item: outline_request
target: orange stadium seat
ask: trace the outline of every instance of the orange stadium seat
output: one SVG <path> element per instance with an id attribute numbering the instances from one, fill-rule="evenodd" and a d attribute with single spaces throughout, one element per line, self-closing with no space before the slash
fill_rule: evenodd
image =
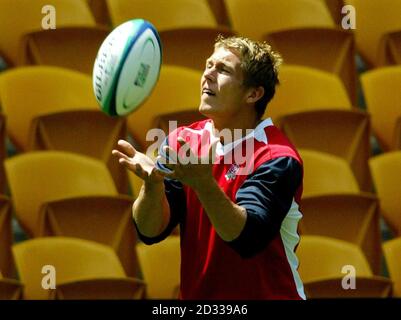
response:
<path id="1" fill-rule="evenodd" d="M 275 96 L 267 106 L 264 116 L 264 118 L 271 117 L 276 124 L 282 116 L 295 113 L 314 110 L 329 109 L 352 110 L 352 105 L 344 86 L 340 79 L 336 76 L 330 73 L 308 67 L 291 65 L 282 65 L 279 69 L 279 79 L 280 83 L 276 90 Z"/>
<path id="2" fill-rule="evenodd" d="M 401 7 L 401 2 L 398 0 L 385 0 L 381 1 L 371 0 L 344 0 L 348 4 L 354 6 L 357 15 L 356 28 L 354 31 L 357 45 L 359 52 L 366 62 L 371 66 L 379 66 L 381 63 L 380 55 L 386 44 L 386 39 L 389 34 L 394 32 L 401 31 L 401 21 L 400 17 Z"/>
<path id="3" fill-rule="evenodd" d="M 399 195 L 399 186 L 401 174 L 401 151 L 395 151 L 382 154 L 374 157 L 370 159 L 369 163 L 371 170 L 374 184 L 376 192 L 380 200 L 381 208 L 381 214 L 395 236 L 400 237 L 401 235 L 401 198 Z"/>
<path id="4" fill-rule="evenodd" d="M 90 28 L 94 28 L 96 24 L 88 5 L 85 1 L 79 0 L 54 0 L 50 3 L 46 0 L 21 0 L 17 1 L 9 0 L 2 0 L 0 3 L 0 49 L 5 55 L 7 61 L 14 65 L 19 64 L 23 43 L 22 37 L 28 33 L 38 31 L 49 31 L 55 33 L 59 30 L 65 27 L 72 27 L 76 26 Z M 47 8 L 50 4 L 55 11 L 56 21 L 56 30 L 43 30 L 42 23 L 48 14 Z M 75 47 L 76 53 L 81 54 L 85 50 L 85 46 L 80 48 Z M 57 46 L 63 46 L 58 41 Z M 85 40 L 90 42 L 90 38 Z"/>
<path id="5" fill-rule="evenodd" d="M 397 150 L 401 149 L 401 93 L 400 89 L 401 81 L 401 66 L 393 66 L 381 68 L 366 72 L 361 75 L 361 82 L 365 98 L 368 111 L 371 115 L 373 131 L 378 141 L 382 151 Z"/>
<path id="6" fill-rule="evenodd" d="M 5 165 L 13 202 L 17 217 L 21 225 L 30 236 L 39 236 L 39 219 L 38 219 L 40 207 L 47 201 L 57 200 L 79 196 L 115 196 L 118 194 L 114 183 L 111 176 L 104 163 L 96 159 L 85 156 L 72 153 L 57 151 L 42 151 L 27 153 L 10 158 L 6 160 Z"/>
<path id="7" fill-rule="evenodd" d="M 383 243 L 383 249 L 387 265 L 389 271 L 390 277 L 394 283 L 394 296 L 400 298 L 401 296 L 401 238 L 397 236 L 397 238 L 387 241 Z"/>
<path id="8" fill-rule="evenodd" d="M 389 279 L 379 276 L 374 276 L 365 257 L 360 249 L 357 245 L 340 240 L 327 237 L 317 236 L 303 235 L 297 250 L 297 255 L 299 259 L 299 272 L 304 284 L 307 298 L 328 298 L 375 297 L 386 297 L 390 296 L 392 288 L 392 283 Z M 355 288 L 346 290 L 342 287 L 342 282 L 347 273 L 343 266 L 352 266 L 355 271 Z"/>
<path id="9" fill-rule="evenodd" d="M 116 254 L 110 247 L 94 242 L 82 239 L 63 237 L 54 237 L 48 238 L 44 237 L 31 240 L 24 241 L 13 246 L 13 253 L 20 278 L 25 287 L 24 294 L 24 299 L 48 299 L 51 290 L 45 289 L 42 284 L 46 275 L 51 275 L 51 271 L 44 271 L 44 266 L 49 266 L 53 267 L 56 273 L 56 284 L 58 285 L 73 281 L 96 279 L 127 279 L 124 270 Z"/>
<path id="10" fill-rule="evenodd" d="M 65 199 L 46 202 L 41 208 L 39 215 L 39 236 L 64 236 L 85 239 L 108 245 L 114 249 L 118 256 L 128 276 L 137 276 L 138 272 L 138 264 L 136 252 L 136 231 L 132 219 L 132 208 L 133 198 L 126 196 L 88 196 L 84 197 L 76 197 Z"/>
<path id="11" fill-rule="evenodd" d="M 316 235 L 334 238 L 356 244 L 357 246 L 361 248 L 367 259 L 374 274 L 380 275 L 381 271 L 381 260 L 382 256 L 381 249 L 380 219 L 379 210 L 379 202 L 377 196 L 370 194 L 340 194 L 332 194 L 312 196 L 307 196 L 302 199 L 302 210 L 303 216 L 299 225 L 301 235 Z"/>
<path id="12" fill-rule="evenodd" d="M 369 192 L 371 191 L 372 186 L 368 162 L 371 152 L 370 147 L 370 141 L 371 131 L 369 114 L 361 110 L 321 110 L 301 112 L 284 116 L 280 121 L 281 127 L 290 140 L 297 148 L 308 149 L 324 152 L 343 158 L 350 165 L 361 190 Z"/>
<path id="13" fill-rule="evenodd" d="M 147 1 L 149 0 L 106 0 L 110 14 L 113 26 L 116 26 L 128 20 L 138 18 L 147 20 L 153 24 L 159 31 L 171 29 L 199 27 L 216 27 L 217 23 L 211 10 L 206 0 L 177 0 L 173 1 L 157 0 Z"/>
<path id="14" fill-rule="evenodd" d="M 4 72 L 0 76 L 0 101 L 4 113 L 7 117 L 7 130 L 12 141 L 20 151 L 41 150 L 63 150 L 87 155 L 101 160 L 106 163 L 120 192 L 126 194 L 128 186 L 128 180 L 125 169 L 120 166 L 111 155 L 111 151 L 120 138 L 126 139 L 127 132 L 126 122 L 124 118 L 110 117 L 101 112 L 93 93 L 92 80 L 90 76 L 71 70 L 55 67 L 41 66 L 23 67 Z"/>

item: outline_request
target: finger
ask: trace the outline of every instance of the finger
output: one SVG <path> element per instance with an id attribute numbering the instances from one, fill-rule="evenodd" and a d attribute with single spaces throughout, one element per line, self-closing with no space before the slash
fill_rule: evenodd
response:
<path id="1" fill-rule="evenodd" d="M 136 152 L 135 148 L 128 142 L 124 140 L 120 139 L 117 144 L 129 157 L 134 157 L 134 156 Z"/>
<path id="2" fill-rule="evenodd" d="M 117 157 L 120 158 L 124 159 L 128 161 L 131 159 L 125 154 L 119 151 L 114 149 L 113 151 L 112 149 L 112 155 Z"/>

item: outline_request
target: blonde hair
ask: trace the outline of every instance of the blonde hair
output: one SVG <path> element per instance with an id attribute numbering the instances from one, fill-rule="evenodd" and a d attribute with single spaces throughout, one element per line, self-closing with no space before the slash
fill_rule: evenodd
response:
<path id="1" fill-rule="evenodd" d="M 238 54 L 241 60 L 241 66 L 244 76 L 244 85 L 247 87 L 257 87 L 261 86 L 264 88 L 265 92 L 262 98 L 255 103 L 255 107 L 258 117 L 261 118 L 265 111 L 267 105 L 274 95 L 276 85 L 279 84 L 278 73 L 278 69 L 282 62 L 282 56 L 277 52 L 273 51 L 270 45 L 265 42 L 254 41 L 248 38 L 235 36 L 224 38 L 223 36 L 219 35 L 216 40 L 214 47 L 215 49 L 222 48 L 234 51 Z"/>

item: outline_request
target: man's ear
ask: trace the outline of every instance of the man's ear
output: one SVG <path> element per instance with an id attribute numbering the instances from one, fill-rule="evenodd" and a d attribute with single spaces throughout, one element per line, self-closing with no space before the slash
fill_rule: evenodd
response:
<path id="1" fill-rule="evenodd" d="M 253 87 L 249 89 L 246 100 L 247 103 L 255 103 L 261 98 L 262 98 L 265 92 L 264 88 L 261 86 L 257 87 Z"/>

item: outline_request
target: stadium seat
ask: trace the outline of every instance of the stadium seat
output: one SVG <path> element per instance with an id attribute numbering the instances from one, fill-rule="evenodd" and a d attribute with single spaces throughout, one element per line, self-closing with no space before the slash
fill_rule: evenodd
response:
<path id="1" fill-rule="evenodd" d="M 91 75 L 93 72 L 93 66 L 99 49 L 101 45 L 110 32 L 110 29 L 106 27 L 66 27 L 55 30 L 43 30 L 26 33 L 22 39 L 22 43 L 20 65 L 51 65 L 74 70 Z"/>
<path id="2" fill-rule="evenodd" d="M 101 112 L 93 93 L 92 80 L 90 76 L 70 70 L 56 67 L 42 66 L 23 67 L 8 71 L 0 75 L 0 102 L 7 117 L 7 130 L 12 141 L 19 151 L 39 150 L 63 150 L 82 154 L 97 158 L 107 164 L 119 191 L 123 193 L 127 193 L 128 183 L 126 172 L 115 160 L 110 153 L 120 138 L 125 138 L 127 133 L 126 122 L 124 118 L 110 117 Z"/>
<path id="3" fill-rule="evenodd" d="M 12 214 L 11 201 L 5 195 L 0 195 L 0 273 L 5 277 L 10 278 L 14 277 L 14 267 L 11 250 L 11 246 L 13 242 L 12 225 Z"/>
<path id="4" fill-rule="evenodd" d="M 371 152 L 370 147 L 370 116 L 363 110 L 321 110 L 301 112 L 284 116 L 280 120 L 280 124 L 281 128 L 290 140 L 297 148 L 308 149 L 324 152 L 343 158 L 350 165 L 361 190 L 370 192 L 372 187 L 368 161 Z"/>
<path id="5" fill-rule="evenodd" d="M 147 298 L 152 299 L 177 299 L 177 287 L 180 282 L 180 240 L 179 236 L 171 235 L 161 242 L 153 245 L 146 245 L 142 243 L 138 244 L 137 249 L 140 264 L 144 280 L 147 284 Z M 160 267 L 162 266 L 163 270 L 162 273 Z"/>
<path id="6" fill-rule="evenodd" d="M 387 266 L 389 271 L 390 277 L 394 284 L 394 289 L 393 293 L 395 297 L 401 298 L 401 238 L 399 237 L 394 239 L 387 241 L 383 243 L 383 250 Z"/>
<path id="7" fill-rule="evenodd" d="M 346 241 L 354 244 L 361 248 L 367 259 L 374 274 L 381 275 L 381 260 L 382 256 L 381 249 L 380 219 L 379 210 L 379 202 L 377 197 L 371 194 L 345 194 L 332 194 L 316 196 L 307 196 L 302 198 L 302 209 L 303 217 L 300 221 L 299 230 L 302 235 L 313 235 L 324 236 Z"/>
<path id="8" fill-rule="evenodd" d="M 113 248 L 119 257 L 127 275 L 133 277 L 137 276 L 139 270 L 136 251 L 136 231 L 132 219 L 132 206 L 133 200 L 131 197 L 120 195 L 122 196 L 94 196 L 76 197 L 65 199 L 46 202 L 41 208 L 39 215 L 39 236 L 61 236 L 72 237 L 90 240 L 108 245 Z"/>
<path id="9" fill-rule="evenodd" d="M 26 33 L 43 30 L 42 24 L 43 20 L 47 20 L 48 11 L 46 6 L 51 5 L 55 10 L 56 22 L 56 29 L 51 29 L 51 32 L 58 32 L 61 28 L 77 26 L 84 27 L 95 27 L 95 21 L 86 2 L 81 0 L 52 0 L 50 4 L 48 0 L 21 0 L 17 1 L 9 0 L 2 0 L 0 3 L 0 50 L 6 55 L 6 60 L 10 62 L 14 65 L 18 64 L 20 52 L 22 44 L 22 38 Z"/>
<path id="10" fill-rule="evenodd" d="M 336 76 L 330 73 L 307 67 L 291 65 L 282 65 L 279 69 L 279 77 L 280 83 L 276 90 L 276 94 L 268 105 L 263 118 L 271 117 L 276 124 L 280 117 L 285 115 L 299 112 L 323 109 L 331 109 L 352 110 L 352 104 L 348 96 L 344 86 L 340 79 Z"/>
<path id="11" fill-rule="evenodd" d="M 71 281 L 56 286 L 55 290 L 51 290 L 49 298 L 51 300 L 113 300 L 144 299 L 146 292 L 146 284 L 140 279 L 127 278 L 119 279 L 95 279 Z"/>
<path id="12" fill-rule="evenodd" d="M 44 269 L 45 265 L 54 268 L 57 285 L 72 281 L 91 279 L 113 278 L 122 279 L 126 278 L 124 270 L 116 254 L 110 247 L 91 241 L 80 239 L 64 237 L 47 237 L 30 240 L 24 241 L 13 246 L 13 253 L 16 263 L 17 268 L 21 281 L 25 285 L 24 296 L 25 299 L 47 299 L 51 290 L 43 288 L 42 283 L 49 277 L 47 284 L 51 285 L 51 269 Z"/>
<path id="13" fill-rule="evenodd" d="M 401 19 L 400 21 L 401 3 L 399 0 L 385 0 L 381 1 L 369 0 L 344 0 L 348 4 L 354 6 L 357 16 L 356 22 L 357 26 L 354 31 L 357 45 L 359 52 L 369 66 L 376 67 L 380 65 L 380 51 L 383 50 L 382 46 L 385 45 L 385 39 L 388 34 L 398 31 L 401 31 Z"/>
<path id="14" fill-rule="evenodd" d="M 232 28 L 240 34 L 255 40 L 261 40 L 264 34 L 279 31 L 311 27 L 326 28 L 335 28 L 335 24 L 325 3 L 321 1 L 311 0 L 254 0 L 250 6 L 248 0 L 225 0 L 228 13 L 232 24 Z"/>
<path id="15" fill-rule="evenodd" d="M 40 208 L 45 202 L 55 200 L 79 196 L 91 196 L 95 195 L 100 196 L 115 196 L 118 194 L 111 176 L 105 165 L 101 161 L 85 156 L 72 153 L 57 151 L 43 151 L 39 152 L 30 152 L 7 159 L 5 163 L 6 173 L 9 183 L 16 215 L 21 225 L 30 236 L 38 236 L 38 217 Z"/>
<path id="16" fill-rule="evenodd" d="M 372 275 L 372 273 L 368 263 L 360 248 L 354 244 L 340 240 L 321 236 L 303 235 L 297 250 L 297 255 L 299 259 L 299 272 L 304 284 L 307 298 L 329 298 L 372 297 L 388 297 L 391 292 L 392 282 L 386 278 Z M 343 289 L 342 282 L 345 276 L 353 276 L 343 267 L 352 266 L 355 271 L 355 289 Z"/>
<path id="17" fill-rule="evenodd" d="M 342 158 L 318 151 L 303 149 L 298 149 L 304 164 L 303 197 L 310 196 L 344 193 L 358 194 L 360 191 L 358 184 L 348 163 Z"/>
<path id="18" fill-rule="evenodd" d="M 214 49 L 213 45 L 218 35 L 220 34 L 226 37 L 235 35 L 235 32 L 222 28 L 179 28 L 181 29 L 176 29 L 160 31 L 159 33 L 163 47 L 163 63 L 165 64 L 176 65 L 203 71 L 205 68 L 206 59 L 212 54 Z"/>
<path id="19" fill-rule="evenodd" d="M 3 278 L 0 273 L 0 300 L 18 300 L 22 299 L 23 293 L 23 285 L 18 281 L 14 279 Z"/>
<path id="20" fill-rule="evenodd" d="M 379 49 L 378 58 L 378 62 L 379 66 L 400 65 L 401 63 L 401 30 L 399 31 L 391 32 L 384 35 L 381 42 Z"/>
<path id="21" fill-rule="evenodd" d="M 0 114 L 0 193 L 5 193 L 6 191 L 6 181 L 4 169 L 4 161 L 6 157 L 7 154 L 6 149 L 6 120 L 5 116 L 1 113 Z M 1 107 L 1 103 L 0 101 L 0 105 Z"/>
<path id="22" fill-rule="evenodd" d="M 153 143 L 160 143 L 163 141 L 154 141 L 155 137 L 146 137 L 150 129 L 157 128 L 157 124 L 160 116 L 187 111 L 194 116 L 190 118 L 192 120 L 198 117 L 202 118 L 198 111 L 200 96 L 200 84 L 202 72 L 177 66 L 166 65 L 162 67 L 159 79 L 151 95 L 141 107 L 127 117 L 128 129 L 133 138 L 144 150 Z M 186 119 L 180 119 L 181 123 Z M 178 126 L 180 125 L 177 120 Z"/>
<path id="23" fill-rule="evenodd" d="M 396 237 L 401 236 L 401 198 L 399 195 L 399 188 L 401 173 L 401 151 L 395 151 L 382 154 L 374 157 L 370 159 L 369 163 L 376 192 L 380 200 L 381 214 Z"/>
<path id="24" fill-rule="evenodd" d="M 228 27 L 230 28 L 231 24 L 228 16 L 227 9 L 225 5 L 225 1 L 223 0 L 207 0 L 209 6 L 218 24 L 218 25 Z"/>
<path id="25" fill-rule="evenodd" d="M 99 25 L 106 26 L 110 26 L 111 24 L 110 16 L 106 2 L 106 0 L 81 0 L 87 2 L 94 18 L 97 24 Z"/>
<path id="26" fill-rule="evenodd" d="M 177 0 L 173 1 L 157 0 L 147 1 L 149 0 L 106 0 L 111 18 L 111 20 L 114 27 L 128 20 L 138 18 L 147 20 L 153 24 L 158 31 L 173 29 L 193 27 L 216 27 L 217 23 L 211 10 L 206 0 Z"/>
<path id="27" fill-rule="evenodd" d="M 371 115 L 373 131 L 378 141 L 382 151 L 396 150 L 401 148 L 401 91 L 399 90 L 401 83 L 401 66 L 393 66 L 381 68 L 366 72 L 361 75 L 361 83 L 368 111 Z"/>
<path id="28" fill-rule="evenodd" d="M 282 30 L 265 34 L 263 37 L 270 45 L 282 55 L 285 64 L 306 66 L 328 72 L 337 75 L 342 81 L 353 104 L 357 105 L 357 75 L 355 61 L 355 45 L 353 33 L 348 30 L 325 28 L 297 28 L 299 29 Z"/>

